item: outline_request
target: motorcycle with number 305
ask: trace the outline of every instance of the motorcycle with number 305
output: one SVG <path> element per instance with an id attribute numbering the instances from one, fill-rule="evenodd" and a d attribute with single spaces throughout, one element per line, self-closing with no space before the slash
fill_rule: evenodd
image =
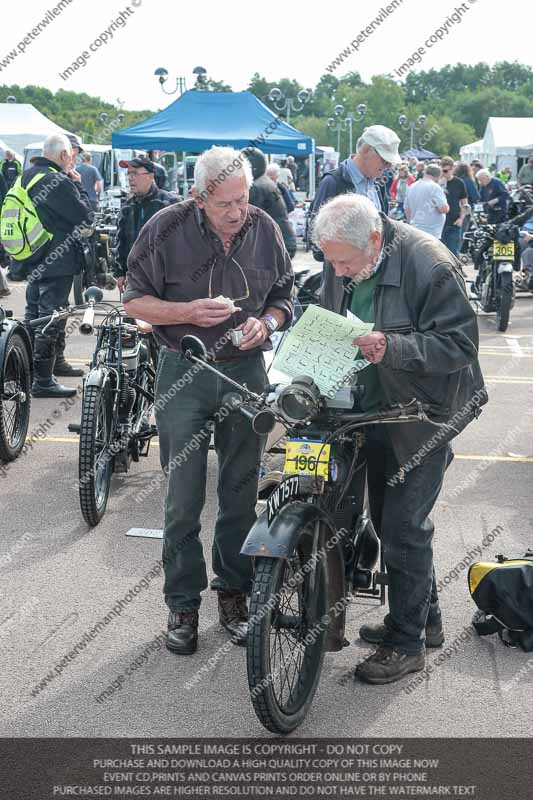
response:
<path id="1" fill-rule="evenodd" d="M 148 455 L 151 439 L 157 432 L 151 421 L 154 399 L 155 374 L 157 369 L 158 349 L 149 324 L 126 317 L 121 304 L 103 302 L 103 295 L 99 287 L 90 287 L 85 293 L 86 303 L 63 310 L 55 311 L 53 315 L 31 321 L 34 327 L 76 314 L 84 314 L 79 330 L 84 336 L 96 333 L 97 341 L 90 369 L 83 382 L 81 419 L 79 424 L 69 424 L 68 429 L 79 434 L 79 496 L 82 515 L 90 526 L 98 525 L 106 510 L 113 473 L 127 472 L 131 462 Z M 95 326 L 94 321 L 97 313 L 105 317 Z"/>
<path id="2" fill-rule="evenodd" d="M 347 643 L 344 636 L 346 606 L 352 594 L 368 591 L 375 596 L 376 585 L 386 583 L 386 574 L 375 569 L 379 558 L 379 541 L 365 508 L 364 428 L 368 425 L 428 421 L 426 406 L 414 399 L 407 405 L 397 405 L 375 413 L 357 413 L 353 410 L 362 389 L 344 386 L 332 399 L 323 395 L 310 377 L 295 377 L 290 384 L 269 385 L 259 396 L 215 370 L 201 341 L 192 335 L 182 338 L 182 355 L 225 380 L 234 389 L 223 398 L 224 405 L 250 420 L 254 432 L 266 436 L 280 423 L 287 432 L 284 469 L 240 552 L 254 559 L 255 565 L 248 624 L 247 666 L 250 695 L 256 715 L 268 730 L 286 735 L 303 723 L 317 689 L 325 651 L 339 651 Z"/>
<path id="3" fill-rule="evenodd" d="M 464 238 L 478 274 L 472 286 L 472 297 L 476 299 L 483 311 L 487 313 L 496 312 L 496 323 L 499 331 L 505 332 L 509 324 L 511 310 L 514 304 L 515 292 L 512 272 L 520 270 L 519 226 L 533 213 L 533 205 L 509 221 L 498 224 L 479 224 L 474 221 L 469 231 L 465 233 Z"/>

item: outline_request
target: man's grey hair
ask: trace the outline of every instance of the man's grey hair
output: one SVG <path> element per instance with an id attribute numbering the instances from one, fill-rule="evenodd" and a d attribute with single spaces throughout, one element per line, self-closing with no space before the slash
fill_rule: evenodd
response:
<path id="1" fill-rule="evenodd" d="M 347 243 L 361 251 L 369 251 L 371 233 L 375 231 L 382 232 L 383 224 L 377 208 L 365 195 L 345 194 L 334 198 L 322 206 L 314 221 L 312 235 L 314 243 L 320 246 L 320 242 L 324 241 Z"/>
<path id="2" fill-rule="evenodd" d="M 214 146 L 202 153 L 196 162 L 194 170 L 194 187 L 202 199 L 206 199 L 221 184 L 228 178 L 244 176 L 248 187 L 252 185 L 253 179 L 251 164 L 244 154 L 230 147 Z"/>
<path id="3" fill-rule="evenodd" d="M 52 160 L 55 160 L 59 158 L 62 151 L 67 151 L 68 153 L 72 153 L 72 147 L 68 138 L 62 134 L 52 134 L 44 141 L 43 150 L 43 156 Z"/>
<path id="4" fill-rule="evenodd" d="M 86 152 L 81 153 L 81 160 L 84 162 L 90 162 L 92 159 L 92 155 L 91 153 L 86 151 Z"/>
<path id="5" fill-rule="evenodd" d="M 280 174 L 280 169 L 279 165 L 275 162 L 272 162 L 267 166 L 266 171 L 267 176 L 275 176 L 274 179 L 276 181 Z"/>
<path id="6" fill-rule="evenodd" d="M 425 166 L 424 171 L 424 175 L 428 175 L 433 178 L 438 179 L 441 177 L 442 171 L 441 167 L 439 165 L 430 163 Z"/>
<path id="7" fill-rule="evenodd" d="M 492 176 L 489 170 L 484 168 L 479 170 L 476 174 L 476 178 L 479 180 L 481 178 L 488 178 L 489 180 L 493 177 Z"/>

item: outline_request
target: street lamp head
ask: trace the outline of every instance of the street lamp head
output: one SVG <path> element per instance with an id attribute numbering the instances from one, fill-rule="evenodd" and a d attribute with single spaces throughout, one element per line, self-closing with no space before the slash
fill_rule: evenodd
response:
<path id="1" fill-rule="evenodd" d="M 327 119 L 327 123 L 328 127 L 334 127 L 336 123 L 335 119 L 331 117 Z"/>
<path id="2" fill-rule="evenodd" d="M 279 100 L 282 96 L 282 94 L 281 90 L 277 87 L 273 87 L 270 91 L 268 97 L 269 101 L 275 102 Z"/>
<path id="3" fill-rule="evenodd" d="M 167 80 L 168 72 L 165 68 L 157 68 L 154 73 L 154 75 L 158 76 L 160 84 L 162 84 Z"/>
<path id="4" fill-rule="evenodd" d="M 304 104 L 309 100 L 310 96 L 311 93 L 307 90 L 304 89 L 299 92 L 297 96 L 299 101 L 303 104 Z"/>
<path id="5" fill-rule="evenodd" d="M 339 116 L 343 114 L 344 112 L 344 106 L 341 104 L 337 104 L 336 106 L 335 104 L 334 111 L 335 115 Z"/>
<path id="6" fill-rule="evenodd" d="M 117 117 L 118 120 L 120 124 L 124 121 L 125 117 L 126 116 L 122 113 L 119 113 Z"/>
<path id="7" fill-rule="evenodd" d="M 424 126 L 427 118 L 426 115 L 422 114 L 418 116 L 418 123 L 421 127 Z"/>
<path id="8" fill-rule="evenodd" d="M 207 74 L 207 70 L 200 66 L 198 66 L 193 69 L 193 74 L 200 76 L 201 75 L 205 75 Z"/>
<path id="9" fill-rule="evenodd" d="M 356 110 L 357 113 L 360 117 L 361 118 L 365 116 L 367 109 L 367 108 L 366 104 L 362 103 L 361 103 L 357 105 Z"/>
<path id="10" fill-rule="evenodd" d="M 408 117 L 404 114 L 402 114 L 398 117 L 398 121 L 401 126 L 406 126 L 408 121 L 407 118 Z"/>
<path id="11" fill-rule="evenodd" d="M 102 112 L 99 117 L 99 118 L 102 123 L 105 123 L 106 122 L 108 118 L 108 114 L 106 112 Z"/>
<path id="12" fill-rule="evenodd" d="M 17 101 L 15 96 L 11 95 L 6 98 L 6 102 L 9 103 L 16 103 Z"/>

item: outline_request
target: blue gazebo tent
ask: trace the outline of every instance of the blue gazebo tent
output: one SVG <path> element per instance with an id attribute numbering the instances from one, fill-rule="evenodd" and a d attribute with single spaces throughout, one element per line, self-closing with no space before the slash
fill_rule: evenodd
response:
<path id="1" fill-rule="evenodd" d="M 227 145 L 240 149 L 251 145 L 259 147 L 264 153 L 280 153 L 302 156 L 312 155 L 315 151 L 314 140 L 286 123 L 278 117 L 251 92 L 225 92 L 187 91 L 169 106 L 146 120 L 112 134 L 112 144 L 114 148 L 150 149 L 199 153 L 214 145 Z"/>

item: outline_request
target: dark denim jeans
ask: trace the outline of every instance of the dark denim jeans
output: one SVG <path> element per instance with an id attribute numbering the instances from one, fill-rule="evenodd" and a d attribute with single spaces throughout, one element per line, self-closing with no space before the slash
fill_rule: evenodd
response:
<path id="1" fill-rule="evenodd" d="M 259 466 L 265 439 L 253 433 L 250 421 L 236 411 L 229 412 L 223 403 L 224 394 L 233 391 L 231 386 L 207 370 L 199 368 L 175 352 L 163 348 L 159 361 L 156 385 L 156 420 L 159 433 L 161 465 L 168 477 L 165 511 L 163 554 L 165 580 L 163 589 L 167 606 L 174 611 L 198 610 L 201 602 L 201 591 L 208 587 L 207 573 L 200 537 L 200 517 L 205 501 L 208 449 L 211 436 L 210 421 L 214 422 L 214 442 L 218 460 L 218 514 L 215 526 L 212 554 L 212 569 L 216 576 L 210 587 L 214 589 L 229 589 L 248 593 L 252 587 L 252 559 L 240 554 L 242 544 L 256 518 L 255 510 Z M 239 383 L 245 383 L 250 390 L 260 393 L 267 381 L 262 352 L 248 357 L 218 364 L 219 370 Z"/>
<path id="2" fill-rule="evenodd" d="M 442 487 L 445 471 L 453 458 L 450 446 L 446 445 L 427 456 L 419 466 L 405 473 L 403 484 L 397 481 L 391 486 L 386 482 L 398 474 L 398 465 L 384 426 L 373 426 L 366 435 L 365 452 L 367 459 L 368 488 L 372 521 L 381 540 L 389 583 L 388 589 L 389 613 L 385 619 L 389 632 L 383 643 L 410 655 L 423 651 L 426 624 L 437 625 L 441 618 L 433 560 L 432 541 L 434 526 L 429 516 Z"/>
<path id="3" fill-rule="evenodd" d="M 445 225 L 441 236 L 441 240 L 455 256 L 458 256 L 461 242 L 462 227 L 453 224 L 451 225 Z"/>
<path id="4" fill-rule="evenodd" d="M 34 345 L 34 358 L 36 362 L 51 359 L 57 354 L 59 342 L 64 351 L 66 320 L 57 321 L 52 324 L 43 336 L 41 328 L 34 330 L 29 325 L 30 321 L 39 317 L 51 315 L 54 310 L 68 305 L 69 297 L 72 286 L 73 275 L 36 280 L 28 284 L 26 290 L 26 302 L 24 324 Z"/>

